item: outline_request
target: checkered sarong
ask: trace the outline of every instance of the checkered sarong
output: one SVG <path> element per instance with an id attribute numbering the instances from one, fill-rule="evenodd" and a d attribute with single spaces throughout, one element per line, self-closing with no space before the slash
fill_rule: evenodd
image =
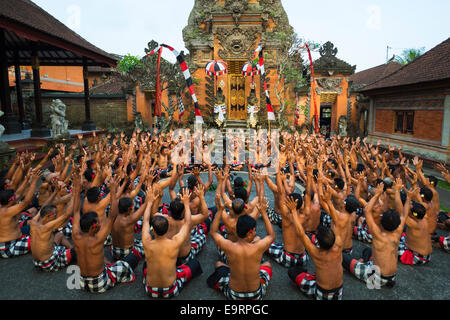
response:
<path id="1" fill-rule="evenodd" d="M 144 257 L 145 255 L 144 248 L 141 240 L 135 238 L 133 247 L 129 248 L 118 248 L 113 245 L 111 245 L 110 250 L 111 255 L 115 261 L 124 259 L 127 256 L 132 253 L 133 253 L 137 256 Z"/>
<path id="2" fill-rule="evenodd" d="M 385 286 L 391 287 L 394 286 L 395 282 L 396 275 L 389 276 L 387 277 L 380 274 L 376 272 L 374 267 L 373 260 L 370 260 L 364 263 L 357 260 L 353 259 L 350 265 L 350 272 L 358 279 L 366 283 L 367 284 L 371 283 L 380 285 L 380 287 Z"/>
<path id="3" fill-rule="evenodd" d="M 146 293 L 153 298 L 163 298 L 168 299 L 179 295 L 184 286 L 190 281 L 192 277 L 192 273 L 189 267 L 185 265 L 177 266 L 176 273 L 177 277 L 175 281 L 171 287 L 165 288 L 150 287 L 146 281 L 147 269 L 144 269 L 143 276 L 144 280 L 143 281 L 145 288 Z"/>
<path id="4" fill-rule="evenodd" d="M 9 258 L 27 254 L 31 251 L 30 242 L 31 239 L 29 235 L 25 235 L 21 237 L 21 238 L 7 242 L 4 243 L 0 243 L 0 257 L 5 258 Z"/>
<path id="5" fill-rule="evenodd" d="M 423 265 L 431 261 L 431 254 L 426 256 L 423 255 L 411 250 L 407 248 L 406 243 L 406 234 L 403 234 L 400 240 L 398 251 L 399 260 L 404 264 L 411 265 Z"/>
<path id="6" fill-rule="evenodd" d="M 439 240 L 439 244 L 441 248 L 448 252 L 450 252 L 450 236 L 446 237 L 440 237 Z"/>
<path id="7" fill-rule="evenodd" d="M 308 256 L 306 251 L 301 254 L 287 252 L 284 247 L 284 245 L 279 243 L 273 242 L 269 248 L 268 247 L 267 253 L 272 256 L 275 261 L 285 267 L 300 266 L 306 265 L 308 261 Z"/>
<path id="8" fill-rule="evenodd" d="M 54 246 L 54 250 L 52 256 L 44 262 L 38 261 L 33 259 L 33 263 L 35 267 L 41 270 L 49 272 L 56 272 L 69 265 L 72 259 L 71 250 L 63 246 Z"/>
<path id="9" fill-rule="evenodd" d="M 134 227 L 134 231 L 136 234 L 141 232 L 142 231 L 143 223 L 143 217 L 141 217 L 136 223 Z"/>
<path id="10" fill-rule="evenodd" d="M 315 275 L 304 272 L 299 274 L 295 279 L 295 283 L 299 288 L 302 293 L 309 298 L 317 300 L 342 300 L 343 286 L 341 286 L 338 288 L 330 290 L 326 290 L 318 286 Z"/>
<path id="11" fill-rule="evenodd" d="M 220 261 L 228 265 L 228 260 L 224 251 L 218 246 L 216 246 L 219 258 L 219 262 Z M 226 239 L 228 239 L 228 237 L 226 229 L 224 225 L 223 224 L 219 230 L 221 235 Z"/>
<path id="12" fill-rule="evenodd" d="M 191 240 L 191 249 L 189 253 L 186 257 L 182 258 L 178 258 L 177 265 L 183 265 L 198 255 L 206 243 L 207 237 L 207 229 L 205 224 L 201 223 L 195 228 L 191 231 L 190 242 Z"/>
<path id="13" fill-rule="evenodd" d="M 72 221 L 72 217 L 70 217 L 68 223 L 63 227 L 57 230 L 60 231 L 66 238 L 71 239 L 72 237 L 72 230 L 73 226 Z"/>
<path id="14" fill-rule="evenodd" d="M 95 293 L 103 293 L 112 288 L 118 283 L 127 283 L 135 281 L 135 274 L 132 268 L 127 262 L 123 261 L 118 261 L 105 267 L 104 271 L 96 277 L 89 277 L 81 276 L 81 288 L 88 292 Z"/>
<path id="15" fill-rule="evenodd" d="M 253 292 L 245 293 L 236 292 L 232 290 L 229 286 L 230 276 L 230 269 L 227 267 L 220 267 L 224 269 L 222 270 L 227 270 L 228 272 L 220 278 L 217 282 L 214 287 L 217 291 L 222 292 L 226 298 L 233 300 L 262 300 L 265 294 L 273 273 L 272 268 L 265 266 L 260 266 L 260 274 L 261 284 L 259 289 Z"/>
<path id="16" fill-rule="evenodd" d="M 272 224 L 277 225 L 280 227 L 282 226 L 282 217 L 280 214 L 276 213 L 274 209 L 273 208 L 269 206 L 267 209 L 267 213 L 268 217 L 269 220 Z"/>
<path id="17" fill-rule="evenodd" d="M 355 226 L 353 232 L 353 236 L 358 240 L 367 243 L 372 243 L 372 236 L 370 232 L 366 223 L 365 223 L 361 226 Z"/>

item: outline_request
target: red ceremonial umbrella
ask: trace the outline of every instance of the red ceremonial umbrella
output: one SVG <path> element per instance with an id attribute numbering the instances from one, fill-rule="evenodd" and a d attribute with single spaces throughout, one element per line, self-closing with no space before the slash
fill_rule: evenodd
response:
<path id="1" fill-rule="evenodd" d="M 222 61 L 218 61 L 214 60 L 206 64 L 205 68 L 207 75 L 216 77 L 216 81 L 218 76 L 223 75 L 227 73 L 227 68 L 226 64 Z"/>
<path id="2" fill-rule="evenodd" d="M 252 76 L 252 84 L 254 84 L 254 75 L 258 75 L 260 73 L 259 70 L 255 64 L 251 62 L 247 62 L 243 67 L 242 71 L 242 75 L 246 77 L 251 76 Z"/>

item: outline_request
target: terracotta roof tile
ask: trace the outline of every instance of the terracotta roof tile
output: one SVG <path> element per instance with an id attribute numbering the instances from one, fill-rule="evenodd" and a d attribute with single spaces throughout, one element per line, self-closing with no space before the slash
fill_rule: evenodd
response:
<path id="1" fill-rule="evenodd" d="M 408 64 L 391 74 L 364 88 L 360 91 L 366 91 L 384 88 L 395 87 L 430 82 L 450 79 L 450 38 L 449 38 L 424 54 L 412 62 Z"/>
<path id="2" fill-rule="evenodd" d="M 357 73 L 351 76 L 350 77 L 349 81 L 352 81 L 354 85 L 360 86 L 361 85 L 369 85 L 391 74 L 401 68 L 402 66 L 401 64 L 394 61 L 368 69 Z"/>

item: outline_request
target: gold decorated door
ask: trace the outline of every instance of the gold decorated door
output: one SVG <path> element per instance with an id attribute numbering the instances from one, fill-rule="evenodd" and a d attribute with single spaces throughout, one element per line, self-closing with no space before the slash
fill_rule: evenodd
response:
<path id="1" fill-rule="evenodd" d="M 228 79 L 229 83 L 229 112 L 228 112 L 230 120 L 244 120 L 247 118 L 246 101 L 246 90 L 245 86 L 246 82 L 241 72 L 245 61 L 229 61 L 228 64 L 229 75 Z"/>

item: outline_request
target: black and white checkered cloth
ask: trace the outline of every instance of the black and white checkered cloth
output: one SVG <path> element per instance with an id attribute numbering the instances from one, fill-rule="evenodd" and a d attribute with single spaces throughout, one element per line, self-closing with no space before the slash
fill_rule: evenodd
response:
<path id="1" fill-rule="evenodd" d="M 316 276 L 305 272 L 299 274 L 295 279 L 296 284 L 302 293 L 306 296 L 311 299 L 320 300 L 342 300 L 343 286 L 332 290 L 325 290 L 318 286 L 317 283 Z"/>
<path id="2" fill-rule="evenodd" d="M 284 245 L 279 243 L 273 242 L 269 248 L 268 247 L 267 253 L 278 263 L 285 267 L 300 266 L 305 266 L 308 261 L 308 255 L 306 251 L 301 254 L 287 252 L 284 247 Z"/>
<path id="3" fill-rule="evenodd" d="M 440 237 L 439 240 L 439 244 L 441 247 L 443 249 L 448 252 L 450 252 L 450 236 L 446 237 Z"/>
<path id="4" fill-rule="evenodd" d="M 113 264 L 106 266 L 102 273 L 95 277 L 89 277 L 81 276 L 81 288 L 89 292 L 94 293 L 103 293 L 117 285 L 119 283 L 127 283 L 135 281 L 135 274 L 132 268 L 127 262 L 123 261 L 118 261 Z"/>
<path id="5" fill-rule="evenodd" d="M 431 254 L 426 256 L 418 253 L 409 249 L 406 245 L 406 234 L 403 234 L 400 240 L 398 249 L 398 253 L 399 259 L 402 263 L 410 265 L 423 265 L 431 261 Z"/>
<path id="6" fill-rule="evenodd" d="M 25 235 L 21 237 L 21 238 L 7 242 L 3 243 L 0 243 L 0 257 L 5 258 L 9 258 L 27 254 L 30 252 L 30 237 L 29 235 Z"/>
<path id="7" fill-rule="evenodd" d="M 267 212 L 268 218 L 271 223 L 280 227 L 282 226 L 282 217 L 280 214 L 276 213 L 274 209 L 273 208 L 269 206 L 267 209 Z"/>
<path id="8" fill-rule="evenodd" d="M 388 277 L 382 275 L 378 272 L 376 272 L 376 267 L 373 262 L 373 260 L 370 260 L 364 263 L 354 259 L 350 265 L 350 272 L 358 279 L 368 284 L 370 283 L 375 285 L 376 284 L 380 286 L 380 287 L 384 286 L 388 286 L 392 287 L 395 283 L 396 274 Z"/>
<path id="9" fill-rule="evenodd" d="M 222 266 L 223 270 L 228 269 L 228 272 L 220 278 L 214 287 L 217 291 L 222 292 L 226 298 L 233 300 L 262 300 L 267 290 L 269 284 L 272 277 L 272 269 L 267 266 L 260 266 L 260 273 L 261 285 L 259 289 L 253 292 L 245 293 L 239 293 L 234 291 L 229 287 L 230 275 L 229 268 Z"/>
<path id="10" fill-rule="evenodd" d="M 144 248 L 142 242 L 142 240 L 136 239 L 135 238 L 133 247 L 127 248 L 118 248 L 113 245 L 111 245 L 110 250 L 111 255 L 115 261 L 124 259 L 127 256 L 133 252 L 136 256 L 140 256 L 141 258 L 145 256 Z"/>
<path id="11" fill-rule="evenodd" d="M 148 285 L 146 278 L 147 273 L 147 269 L 144 269 L 144 277 L 143 281 L 145 288 L 146 293 L 153 298 L 160 298 L 169 299 L 173 297 L 178 296 L 185 285 L 190 281 L 191 277 L 191 271 L 188 266 L 184 265 L 180 265 L 182 266 L 177 267 L 176 273 L 177 277 L 173 285 L 167 288 L 162 288 L 152 287 Z"/>
<path id="12" fill-rule="evenodd" d="M 35 267 L 47 272 L 55 272 L 60 270 L 68 266 L 72 259 L 71 250 L 63 246 L 54 246 L 54 250 L 52 256 L 44 262 L 38 261 L 33 259 L 33 263 Z"/>

